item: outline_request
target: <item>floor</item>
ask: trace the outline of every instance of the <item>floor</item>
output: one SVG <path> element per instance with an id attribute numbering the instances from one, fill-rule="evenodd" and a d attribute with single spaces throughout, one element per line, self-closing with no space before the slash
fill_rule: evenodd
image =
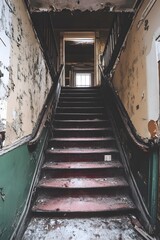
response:
<path id="1" fill-rule="evenodd" d="M 103 218 L 92 218 L 86 219 L 88 218 L 66 219 L 55 219 L 45 218 L 47 219 L 39 218 L 33 219 L 30 223 L 22 239 L 23 240 L 99 240 L 144 240 L 135 230 L 133 226 L 129 217 L 125 216 L 121 217 Z"/>

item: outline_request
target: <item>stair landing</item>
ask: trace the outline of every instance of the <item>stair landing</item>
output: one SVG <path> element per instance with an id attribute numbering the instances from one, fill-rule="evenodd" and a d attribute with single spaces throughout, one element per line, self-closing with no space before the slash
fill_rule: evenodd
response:
<path id="1" fill-rule="evenodd" d="M 88 218 L 64 219 L 55 218 L 57 219 L 45 218 L 33 218 L 30 223 L 27 230 L 23 236 L 22 240 L 76 240 L 143 240 L 143 238 L 134 230 L 133 226 L 129 217 L 125 216 L 120 217 L 98 218 Z"/>

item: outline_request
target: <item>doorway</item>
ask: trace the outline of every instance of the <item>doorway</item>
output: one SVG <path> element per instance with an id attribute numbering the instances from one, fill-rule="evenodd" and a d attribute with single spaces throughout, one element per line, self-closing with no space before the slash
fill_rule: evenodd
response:
<path id="1" fill-rule="evenodd" d="M 95 54 L 95 33 L 93 32 L 68 32 L 63 33 L 63 52 L 62 54 L 63 58 L 63 62 L 65 62 L 65 76 L 63 84 L 65 86 L 75 87 L 90 86 L 96 85 L 95 82 L 96 63 Z"/>

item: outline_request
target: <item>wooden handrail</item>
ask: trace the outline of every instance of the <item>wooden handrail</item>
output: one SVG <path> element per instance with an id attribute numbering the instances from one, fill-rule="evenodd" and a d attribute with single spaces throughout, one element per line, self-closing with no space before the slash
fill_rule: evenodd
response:
<path id="1" fill-rule="evenodd" d="M 119 97 L 115 91 L 111 83 L 107 80 L 107 76 L 105 76 L 101 65 L 99 65 L 99 67 L 102 77 L 105 81 L 106 84 L 109 88 L 110 89 L 116 103 L 117 109 L 125 127 L 128 134 L 132 140 L 137 146 L 137 147 L 146 152 L 147 151 L 152 147 L 154 143 L 155 142 L 149 139 L 144 139 L 140 137 L 137 133 L 135 128 L 132 123 L 127 112 L 122 103 Z"/>

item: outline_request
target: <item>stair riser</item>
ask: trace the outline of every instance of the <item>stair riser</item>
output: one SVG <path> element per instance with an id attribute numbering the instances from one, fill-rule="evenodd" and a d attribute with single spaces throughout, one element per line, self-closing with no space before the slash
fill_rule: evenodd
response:
<path id="1" fill-rule="evenodd" d="M 96 161 L 103 161 L 104 163 L 104 154 L 96 153 L 98 154 L 92 153 L 94 154 L 89 153 L 91 154 L 67 154 L 61 153 L 57 154 L 52 153 L 51 155 L 51 153 L 47 153 L 46 155 L 46 159 L 49 161 L 61 161 L 65 162 L 70 161 L 68 162 L 74 161 L 75 163 L 75 161 L 79 162 Z M 112 155 L 112 159 L 115 160 L 119 160 L 119 154 L 117 153 L 108 152 L 108 153 L 105 154 L 108 155 Z"/>
<path id="2" fill-rule="evenodd" d="M 59 127 L 60 128 L 96 128 L 103 127 L 101 128 L 106 127 L 110 127 L 111 125 L 109 121 L 103 122 L 97 122 L 99 121 L 95 122 L 97 121 L 91 122 L 92 121 L 88 122 L 66 122 L 68 121 L 64 122 L 60 122 L 56 121 L 53 123 L 55 128 Z"/>
<path id="3" fill-rule="evenodd" d="M 69 114 L 65 113 L 67 114 L 55 114 L 54 119 L 57 120 L 87 120 L 85 119 L 90 120 L 98 119 L 100 120 L 104 120 L 106 119 L 104 115 L 102 114 L 97 114 L 95 113 L 94 115 L 94 113 L 90 115 L 84 114 L 76 114 L 78 115 L 73 114 Z"/>
<path id="4" fill-rule="evenodd" d="M 37 187 L 36 192 L 36 198 L 39 199 L 39 198 L 43 199 L 47 198 L 48 199 L 61 198 L 65 197 L 66 198 L 77 198 L 78 200 L 81 199 L 82 201 L 86 198 L 93 198 L 98 200 L 99 196 L 101 197 L 104 196 L 109 199 L 110 202 L 111 200 L 111 198 L 117 196 L 119 196 L 119 193 L 126 195 L 128 195 L 130 194 L 130 190 L 128 186 L 124 187 L 120 187 L 102 188 L 79 188 L 80 189 L 76 188 L 49 188 Z"/>
<path id="5" fill-rule="evenodd" d="M 109 211 L 93 212 L 59 212 L 57 209 L 57 212 L 32 212 L 32 216 L 37 217 L 42 217 L 49 218 L 51 217 L 56 218 L 60 217 L 71 218 L 92 218 L 97 217 L 95 218 L 104 217 L 109 217 L 120 216 L 120 217 L 126 214 L 131 214 L 136 215 L 137 211 L 134 209 L 123 209 L 125 210 Z"/>
<path id="6" fill-rule="evenodd" d="M 104 112 L 104 108 L 99 108 L 95 107 L 91 108 L 82 108 L 84 107 L 80 108 L 82 107 L 78 108 L 74 108 L 68 107 L 70 108 L 57 108 L 56 113 L 74 113 L 72 114 L 77 113 L 102 113 Z"/>
<path id="7" fill-rule="evenodd" d="M 103 148 L 108 147 L 116 147 L 116 143 L 113 139 L 113 141 L 106 140 L 108 141 L 91 141 L 93 140 L 87 141 L 54 141 L 54 140 L 49 142 L 49 148 L 53 147 L 56 148 L 76 148 L 74 147 L 79 148 L 77 147 L 84 148 L 98 148 L 105 147 Z"/>
<path id="8" fill-rule="evenodd" d="M 60 102 L 58 105 L 58 107 L 101 107 L 102 105 L 102 103 L 100 102 L 95 102 L 91 101 L 93 102 Z"/>
<path id="9" fill-rule="evenodd" d="M 95 88 L 89 89 L 85 88 L 87 89 L 82 88 L 70 89 L 65 89 L 63 87 L 61 93 L 94 93 L 99 94 L 99 89 Z"/>
<path id="10" fill-rule="evenodd" d="M 101 98 L 95 97 L 82 97 L 84 98 L 80 97 L 82 98 L 75 97 L 77 98 L 68 96 L 66 97 L 62 97 L 59 99 L 59 103 L 68 102 L 76 102 L 74 103 L 81 102 L 90 102 L 88 101 L 95 102 L 95 101 L 98 102 L 102 102 Z"/>
<path id="11" fill-rule="evenodd" d="M 90 137 L 111 137 L 113 136 L 113 132 L 110 130 L 106 130 L 105 132 L 103 131 L 98 131 L 100 130 L 96 131 L 92 130 L 93 131 L 84 130 L 86 131 L 78 131 L 80 130 L 75 131 L 69 130 L 71 131 L 64 131 L 66 130 L 62 131 L 57 131 L 57 130 L 53 132 L 53 136 L 56 137 L 67 137 L 65 138 L 70 137 L 81 138 L 85 137 L 89 138 Z"/>
<path id="12" fill-rule="evenodd" d="M 66 170 L 60 169 L 55 170 L 51 169 L 43 169 L 41 176 L 41 177 L 45 177 L 44 176 L 48 179 L 49 178 L 69 178 L 73 177 L 78 178 L 76 177 L 82 178 L 80 177 L 91 178 L 104 178 L 108 177 L 121 176 L 124 174 L 124 169 L 122 168 L 118 169 L 112 168 L 114 169 L 93 169 L 95 170 L 89 169 L 64 169 Z"/>
<path id="13" fill-rule="evenodd" d="M 65 97 L 80 98 L 88 97 L 99 98 L 99 93 L 95 92 L 92 92 L 88 93 L 90 92 L 86 93 L 88 92 L 84 93 L 86 92 L 80 93 L 81 92 L 78 92 L 74 93 L 61 93 L 60 98 L 63 97 L 61 98 Z"/>

